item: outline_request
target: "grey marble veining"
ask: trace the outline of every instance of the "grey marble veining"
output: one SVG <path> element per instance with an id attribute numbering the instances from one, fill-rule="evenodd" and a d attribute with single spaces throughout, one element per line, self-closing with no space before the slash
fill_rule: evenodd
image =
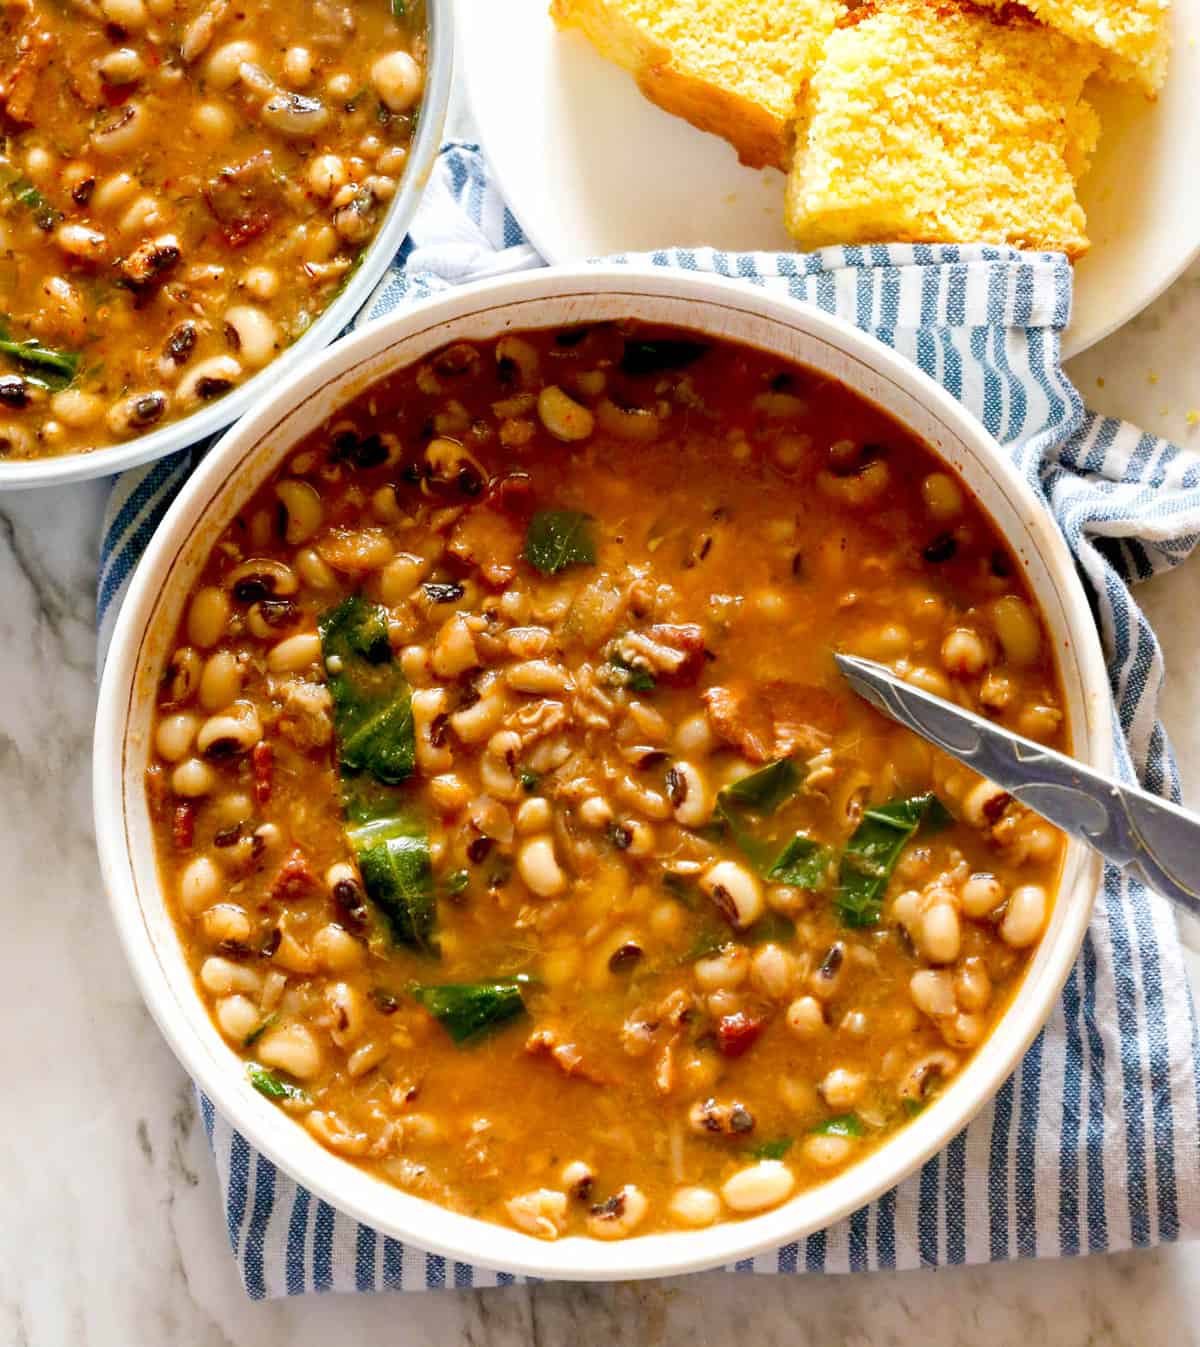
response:
<path id="1" fill-rule="evenodd" d="M 162 1042 L 132 986 L 109 920 L 94 857 L 89 776 L 94 697 L 92 604 L 103 484 L 0 499 L 0 885 L 6 919 L 0 931 L 0 1082 L 0 1347 L 329 1347 L 329 1343 L 401 1344 L 405 1347 L 637 1347 L 750 1343 L 757 1347 L 977 1347 L 977 1343 L 1177 1347 L 1200 1339 L 1200 1246 L 1066 1262 L 851 1278 L 750 1278 L 719 1275 L 619 1286 L 546 1286 L 486 1292 L 318 1299 L 258 1305 L 246 1302 L 229 1255 L 206 1145 L 189 1084 Z M 1090 404 L 1200 446 L 1200 428 L 1188 426 L 1186 413 L 1200 408 L 1200 266 L 1132 325 L 1074 363 L 1072 372 Z M 1199 643 L 1198 560 L 1140 591 L 1167 647 L 1166 713 L 1191 799 L 1200 799 L 1200 681 L 1191 673 Z"/>

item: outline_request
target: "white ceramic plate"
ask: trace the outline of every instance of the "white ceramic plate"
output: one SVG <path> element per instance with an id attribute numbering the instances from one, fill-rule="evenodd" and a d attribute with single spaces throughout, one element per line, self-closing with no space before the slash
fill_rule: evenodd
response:
<path id="1" fill-rule="evenodd" d="M 916 1119 L 850 1170 L 762 1215 L 700 1231 L 651 1234 L 612 1243 L 573 1237 L 550 1243 L 438 1207 L 379 1181 L 322 1147 L 306 1130 L 247 1086 L 243 1064 L 222 1039 L 196 989 L 159 884 L 143 777 L 159 678 L 186 597 L 217 537 L 300 439 L 371 382 L 449 342 L 492 337 L 505 330 L 627 318 L 683 325 L 772 351 L 842 380 L 906 425 L 956 468 L 1012 546 L 1043 609 L 1053 645 L 1058 650 L 1075 752 L 1102 771 L 1111 764 L 1111 703 L 1096 630 L 1069 552 L 1054 522 L 975 418 L 911 363 L 840 319 L 723 278 L 619 268 L 541 269 L 454 289 L 366 326 L 279 383 L 213 450 L 189 480 L 151 541 L 121 610 L 100 689 L 94 756 L 95 826 L 101 866 L 122 941 L 147 1004 L 186 1069 L 240 1133 L 310 1189 L 358 1220 L 421 1248 L 487 1267 L 567 1279 L 621 1279 L 667 1275 L 722 1265 L 826 1226 L 878 1196 L 947 1143 L 999 1088 L 1049 1014 L 1076 957 L 1100 878 L 1100 859 L 1078 841 L 1068 841 L 1060 890 L 1048 927 L 1021 985 L 984 1047 Z"/>
<path id="2" fill-rule="evenodd" d="M 535 246 L 551 263 L 666 246 L 710 245 L 730 249 L 794 249 L 782 222 L 784 177 L 776 171 L 745 169 L 727 144 L 662 111 L 643 98 L 629 74 L 601 58 L 578 32 L 559 34 L 548 16 L 548 0 L 458 0 L 463 67 L 475 119 L 505 198 Z M 1104 124 L 1099 149 L 1081 190 L 1093 246 L 1077 271 L 1074 316 L 1064 342 L 1065 355 L 1078 354 L 1127 321 L 1160 294 L 1200 251 L 1200 118 L 1195 107 L 1200 75 L 1200 0 L 1175 0 L 1173 59 L 1166 87 L 1155 104 L 1127 89 L 1089 88 Z"/>

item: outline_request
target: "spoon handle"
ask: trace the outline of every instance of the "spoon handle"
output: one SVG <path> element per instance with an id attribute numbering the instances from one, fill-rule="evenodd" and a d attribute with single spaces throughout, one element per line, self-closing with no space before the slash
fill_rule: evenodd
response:
<path id="1" fill-rule="evenodd" d="M 857 657 L 835 654 L 837 665 L 856 692 L 882 712 L 1008 791 L 1018 801 L 1100 852 L 1106 859 L 1153 888 L 1194 916 L 1200 917 L 1200 816 L 1133 786 L 1120 783 L 1063 754 L 1004 729 L 969 711 L 901 680 L 880 664 Z"/>

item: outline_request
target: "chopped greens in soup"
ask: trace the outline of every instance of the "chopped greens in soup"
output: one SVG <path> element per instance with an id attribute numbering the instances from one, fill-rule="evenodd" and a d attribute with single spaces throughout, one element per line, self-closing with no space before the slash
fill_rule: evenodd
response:
<path id="1" fill-rule="evenodd" d="M 350 277 L 397 188 L 417 120 L 425 57 L 424 3 L 267 0 L 244 7 L 220 0 L 15 0 L 0 8 L 0 459 L 21 459 L 80 451 L 131 439 L 216 400 L 263 367 L 307 330 Z"/>
<path id="2" fill-rule="evenodd" d="M 853 1164 L 905 1125 L 982 1046 L 1015 990 L 1047 919 L 1060 863 L 1061 835 L 1005 794 L 875 712 L 841 682 L 831 656 L 837 648 L 880 659 L 912 682 L 1041 741 L 1063 747 L 1067 736 L 1053 654 L 1017 562 L 960 481 L 906 431 L 845 387 L 765 353 L 683 332 L 616 323 L 453 344 L 374 385 L 299 446 L 224 532 L 189 600 L 163 682 L 147 790 L 157 823 L 163 877 L 202 996 L 254 1087 L 334 1152 L 420 1197 L 548 1239 L 571 1233 L 606 1238 L 713 1223 L 765 1210 Z"/>

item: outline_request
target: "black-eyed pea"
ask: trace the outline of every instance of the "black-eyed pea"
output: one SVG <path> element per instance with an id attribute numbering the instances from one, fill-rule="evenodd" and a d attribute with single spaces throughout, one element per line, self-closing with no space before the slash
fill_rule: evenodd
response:
<path id="1" fill-rule="evenodd" d="M 249 40 L 238 40 L 225 43 L 214 51 L 205 64 L 204 75 L 206 85 L 214 90 L 223 91 L 232 88 L 240 79 L 240 68 L 243 63 L 256 63 L 260 58 L 259 46 L 254 42 Z"/>
<path id="2" fill-rule="evenodd" d="M 985 960 L 978 956 L 972 956 L 963 960 L 956 971 L 954 987 L 957 1002 L 967 1012 L 976 1012 L 984 1010 L 990 1002 L 992 987 L 991 980 Z"/>
<path id="3" fill-rule="evenodd" d="M 180 904 L 184 912 L 190 916 L 199 916 L 222 895 L 223 881 L 220 870 L 210 857 L 201 855 L 190 860 L 180 874 L 178 891 Z"/>
<path id="4" fill-rule="evenodd" d="M 826 950 L 821 962 L 808 979 L 808 986 L 813 995 L 823 1003 L 832 999 L 840 988 L 845 975 L 846 959 L 846 945 L 841 941 L 837 941 Z"/>
<path id="5" fill-rule="evenodd" d="M 1042 641 L 1040 623 L 1028 604 L 1017 595 L 1004 595 L 991 604 L 992 623 L 1008 664 L 1020 668 L 1035 665 L 1041 655 Z"/>
<path id="6" fill-rule="evenodd" d="M 795 1180 L 790 1168 L 780 1160 L 764 1159 L 739 1171 L 726 1180 L 721 1189 L 721 1197 L 732 1211 L 742 1214 L 766 1210 L 783 1202 L 793 1191 Z"/>
<path id="7" fill-rule="evenodd" d="M 996 823 L 1009 804 L 1011 797 L 1001 786 L 986 780 L 980 780 L 965 793 L 962 802 L 962 817 L 970 826 L 980 829 L 988 829 Z"/>
<path id="8" fill-rule="evenodd" d="M 218 903 L 204 911 L 202 918 L 202 928 L 207 939 L 214 945 L 244 945 L 249 939 L 252 929 L 250 919 L 243 908 L 234 903 Z"/>
<path id="9" fill-rule="evenodd" d="M 243 1045 L 261 1022 L 262 1016 L 255 1003 L 242 994 L 233 994 L 220 999 L 216 1006 L 216 1019 L 219 1027 L 226 1038 L 239 1045 Z"/>
<path id="10" fill-rule="evenodd" d="M 805 1042 L 824 1035 L 827 1029 L 822 1003 L 814 997 L 807 995 L 794 999 L 788 1007 L 785 1018 L 789 1032 Z"/>
<path id="11" fill-rule="evenodd" d="M 452 714 L 449 719 L 450 726 L 461 741 L 468 744 L 482 742 L 498 730 L 509 710 L 511 703 L 502 685 L 494 684 L 488 687 L 477 700 L 469 706 Z"/>
<path id="12" fill-rule="evenodd" d="M 312 954 L 322 968 L 336 974 L 349 973 L 361 967 L 364 957 L 363 945 L 341 926 L 335 923 L 329 923 L 317 930 L 312 941 Z"/>
<path id="13" fill-rule="evenodd" d="M 551 825 L 552 813 L 549 801 L 543 797 L 530 797 L 522 802 L 517 809 L 515 824 L 517 833 L 526 835 L 545 831 Z"/>
<path id="14" fill-rule="evenodd" d="M 541 978 L 548 987 L 562 987 L 575 982 L 578 978 L 581 961 L 581 951 L 574 945 L 564 945 L 547 951 L 543 956 L 541 970 Z"/>
<path id="15" fill-rule="evenodd" d="M 1007 708 L 1015 695 L 1016 687 L 1015 681 L 1009 673 L 1003 671 L 989 670 L 981 682 L 978 698 L 981 705 L 992 710 L 1000 711 Z"/>
<path id="16" fill-rule="evenodd" d="M 698 827 L 707 822 L 712 812 L 712 797 L 705 778 L 693 763 L 681 759 L 675 761 L 668 770 L 666 776 L 667 791 L 676 821 L 686 827 Z"/>
<path id="17" fill-rule="evenodd" d="M 890 621 L 867 628 L 853 638 L 853 650 L 864 657 L 887 662 L 908 654 L 912 646 L 912 634 L 908 627 L 901 623 Z"/>
<path id="18" fill-rule="evenodd" d="M 681 1065 L 681 1074 L 688 1089 L 697 1093 L 710 1091 L 715 1085 L 720 1076 L 721 1066 L 715 1054 L 711 1052 L 697 1052 L 685 1058 Z"/>
<path id="19" fill-rule="evenodd" d="M 622 824 L 623 834 L 627 839 L 624 849 L 627 855 L 633 857 L 642 857 L 651 855 L 657 848 L 657 835 L 655 830 L 649 823 L 639 819 L 629 819 Z"/>
<path id="20" fill-rule="evenodd" d="M 657 939 L 667 942 L 673 942 L 682 935 L 685 924 L 685 912 L 678 902 L 667 899 L 655 905 L 649 915 L 650 930 Z"/>
<path id="21" fill-rule="evenodd" d="M 588 1233 L 597 1239 L 617 1239 L 626 1237 L 634 1231 L 645 1217 L 649 1205 L 646 1197 L 636 1185 L 626 1184 L 605 1201 L 594 1206 L 589 1213 L 586 1224 Z"/>
<path id="22" fill-rule="evenodd" d="M 407 51 L 395 50 L 377 58 L 370 68 L 370 79 L 380 98 L 390 112 L 395 113 L 405 112 L 412 107 L 420 95 L 424 80 L 422 67 Z"/>
<path id="23" fill-rule="evenodd" d="M 238 992 L 251 996 L 256 995 L 261 989 L 261 979 L 254 969 L 223 957 L 214 955 L 207 958 L 201 966 L 199 977 L 204 988 L 213 995 L 222 996 Z"/>
<path id="24" fill-rule="evenodd" d="M 956 518 L 961 514 L 964 507 L 964 499 L 962 491 L 956 480 L 945 472 L 934 472 L 924 478 L 921 485 L 921 495 L 926 508 L 931 517 L 939 522 L 947 522 Z"/>
<path id="25" fill-rule="evenodd" d="M 207 719 L 197 732 L 196 747 L 205 758 L 219 760 L 249 752 L 261 741 L 263 733 L 261 721 L 254 703 L 242 700 L 234 702 L 224 711 Z"/>
<path id="26" fill-rule="evenodd" d="M 828 1072 L 821 1081 L 819 1088 L 821 1094 L 828 1106 L 840 1112 L 852 1110 L 862 1098 L 866 1085 L 866 1078 L 862 1073 L 839 1067 Z"/>
<path id="27" fill-rule="evenodd" d="M 568 1199 L 563 1191 L 540 1188 L 511 1198 L 505 1202 L 505 1211 L 514 1226 L 525 1233 L 546 1240 L 555 1240 L 566 1230 Z"/>
<path id="28" fill-rule="evenodd" d="M 438 633 L 431 656 L 433 672 L 443 679 L 453 679 L 478 666 L 480 662 L 468 618 L 459 612 L 444 623 Z"/>
<path id="29" fill-rule="evenodd" d="M 366 1132 L 355 1129 L 331 1111 L 313 1109 L 304 1116 L 304 1125 L 320 1142 L 336 1152 L 353 1157 L 360 1157 L 366 1154 L 370 1145 L 370 1137 Z"/>
<path id="30" fill-rule="evenodd" d="M 320 1048 L 312 1032 L 303 1024 L 292 1022 L 268 1029 L 258 1042 L 256 1050 L 258 1059 L 263 1065 L 276 1068 L 299 1080 L 309 1080 L 321 1070 L 322 1060 Z"/>
<path id="31" fill-rule="evenodd" d="M 854 1138 L 841 1135 L 817 1133 L 806 1138 L 803 1147 L 803 1156 L 811 1163 L 820 1168 L 833 1168 L 845 1163 L 853 1153 L 855 1146 Z"/>
<path id="32" fill-rule="evenodd" d="M 198 692 L 199 702 L 204 709 L 211 712 L 219 711 L 229 706 L 238 698 L 242 684 L 242 670 L 236 654 L 232 650 L 225 649 L 216 652 L 207 659 L 201 675 Z"/>
<path id="33" fill-rule="evenodd" d="M 295 569 L 307 587 L 319 590 L 327 590 L 333 588 L 337 583 L 335 574 L 314 549 L 305 547 L 297 553 L 295 559 Z"/>
<path id="34" fill-rule="evenodd" d="M 623 441 L 648 443 L 657 439 L 661 432 L 662 424 L 658 415 L 651 409 L 620 406 L 610 398 L 602 397 L 596 406 L 595 421 L 603 432 Z"/>
<path id="35" fill-rule="evenodd" d="M 1025 850 L 1025 862 L 1044 865 L 1057 860 L 1061 847 L 1061 835 L 1052 825 L 1037 820 L 1025 828 L 1023 835 Z"/>
<path id="36" fill-rule="evenodd" d="M 554 897 L 563 892 L 567 885 L 567 879 L 558 862 L 552 838 L 548 835 L 530 837 L 517 851 L 517 870 L 522 880 L 533 894 L 544 898 Z"/>
<path id="37" fill-rule="evenodd" d="M 433 680 L 434 676 L 430 653 L 427 647 L 417 644 L 411 644 L 402 648 L 400 655 L 401 670 L 409 684 L 415 688 L 427 687 Z"/>
<path id="38" fill-rule="evenodd" d="M 567 1192 L 579 1201 L 587 1200 L 594 1186 L 596 1175 L 591 1165 L 582 1160 L 573 1160 L 564 1166 L 561 1175 L 561 1180 Z"/>
<path id="39" fill-rule="evenodd" d="M 324 510 L 320 495 L 312 484 L 297 478 L 286 478 L 275 485 L 275 494 L 283 510 L 285 539 L 291 545 L 298 545 L 306 541 L 317 532 L 323 522 Z"/>
<path id="40" fill-rule="evenodd" d="M 298 633 L 277 642 L 267 654 L 267 667 L 273 673 L 294 673 L 309 669 L 321 663 L 322 649 L 319 633 L 314 631 Z"/>
<path id="41" fill-rule="evenodd" d="M 1016 726 L 1018 733 L 1040 742 L 1045 742 L 1057 736 L 1062 724 L 1063 714 L 1058 708 L 1040 703 L 1034 703 L 1023 708 L 1019 714 Z"/>
<path id="42" fill-rule="evenodd" d="M 414 689 L 411 698 L 417 765 L 423 774 L 433 776 L 450 771 L 453 766 L 453 754 L 445 743 L 444 727 L 449 698 L 447 688 L 439 687 Z"/>
<path id="43" fill-rule="evenodd" d="M 614 784 L 614 792 L 620 801 L 650 819 L 663 822 L 672 816 L 672 806 L 666 794 L 653 790 L 628 773 L 617 778 Z"/>
<path id="44" fill-rule="evenodd" d="M 189 606 L 186 625 L 190 644 L 205 650 L 215 645 L 226 633 L 231 613 L 231 606 L 227 595 L 224 590 L 215 586 L 204 586 L 197 591 Z"/>
<path id="45" fill-rule="evenodd" d="M 702 1228 L 712 1225 L 720 1215 L 720 1200 L 717 1194 L 710 1189 L 698 1186 L 685 1186 L 676 1190 L 671 1199 L 668 1209 L 670 1214 L 679 1224 L 691 1228 Z"/>
<path id="46" fill-rule="evenodd" d="M 211 767 L 200 758 L 186 758 L 176 766 L 171 775 L 171 789 L 174 794 L 185 799 L 198 799 L 210 794 L 216 784 L 216 777 Z"/>
<path id="47" fill-rule="evenodd" d="M 557 385 L 548 385 L 539 392 L 537 403 L 538 415 L 543 425 L 551 435 L 564 442 L 577 442 L 588 438 L 594 430 L 596 418 L 591 410 L 576 401 Z"/>
<path id="48" fill-rule="evenodd" d="M 589 828 L 598 829 L 607 827 L 612 821 L 614 816 L 612 808 L 606 799 L 599 795 L 586 797 L 580 804 L 577 811 L 580 821 Z"/>
<path id="49" fill-rule="evenodd" d="M 199 723 L 196 716 L 187 712 L 178 712 L 161 718 L 155 730 L 155 747 L 160 757 L 169 762 L 180 762 L 191 750 Z"/>
<path id="50" fill-rule="evenodd" d="M 940 964 L 951 964 L 957 959 L 961 945 L 961 929 L 957 911 L 953 905 L 947 902 L 934 902 L 922 915 L 919 930 L 919 943 L 922 953 L 932 962 Z"/>
<path id="51" fill-rule="evenodd" d="M 705 1000 L 705 1005 L 709 1014 L 714 1020 L 718 1020 L 726 1016 L 735 1015 L 744 1008 L 744 996 L 735 991 L 722 989 L 710 993 Z"/>
<path id="52" fill-rule="evenodd" d="M 502 730 L 491 736 L 479 761 L 480 780 L 485 790 L 497 800 L 512 802 L 520 798 L 523 792 L 514 770 L 518 754 L 522 745 L 520 735 L 510 730 Z"/>
<path id="53" fill-rule="evenodd" d="M 700 989 L 709 993 L 721 990 L 731 990 L 741 986 L 750 972 L 750 953 L 743 945 L 730 945 L 717 953 L 697 960 L 693 966 L 693 974 Z"/>
<path id="54" fill-rule="evenodd" d="M 363 1034 L 366 1024 L 366 1009 L 364 999 L 360 991 L 351 983 L 340 981 L 326 986 L 324 994 L 325 1007 L 330 1021 L 330 1034 L 334 1043 L 341 1048 L 346 1048 L 354 1044 Z"/>
<path id="55" fill-rule="evenodd" d="M 1010 895 L 1000 929 L 1001 938 L 1012 948 L 1024 948 L 1034 943 L 1040 935 L 1045 924 L 1047 904 L 1045 888 L 1036 884 L 1027 884 L 1016 887 Z"/>
<path id="56" fill-rule="evenodd" d="M 982 920 L 992 915 L 1004 901 L 1006 896 L 1006 888 L 995 875 L 985 872 L 973 872 L 965 882 L 960 891 L 960 899 L 963 911 L 969 917 L 976 920 Z"/>
<path id="57" fill-rule="evenodd" d="M 968 1049 L 977 1045 L 986 1031 L 987 1023 L 983 1016 L 975 1013 L 961 1012 L 939 1022 L 939 1028 L 946 1043 L 952 1047 Z"/>
<path id="58" fill-rule="evenodd" d="M 952 675 L 960 677 L 973 677 L 982 673 L 988 662 L 988 649 L 983 639 L 976 631 L 963 627 L 957 627 L 950 631 L 943 640 L 940 652 L 942 666 Z"/>
<path id="59" fill-rule="evenodd" d="M 509 687 L 521 693 L 545 696 L 553 696 L 572 691 L 575 686 L 569 673 L 561 664 L 545 659 L 523 660 L 509 665 L 504 669 L 504 678 Z"/>
<path id="60" fill-rule="evenodd" d="M 383 1039 L 361 1044 L 351 1052 L 347 1060 L 346 1071 L 353 1080 L 359 1078 L 384 1061 L 390 1053 L 389 1045 Z"/>
<path id="61" fill-rule="evenodd" d="M 951 694 L 950 684 L 946 676 L 938 670 L 923 665 L 911 668 L 904 675 L 904 680 L 921 690 L 942 698 L 949 698 Z"/>
<path id="62" fill-rule="evenodd" d="M 735 861 L 723 860 L 713 865 L 701 875 L 699 883 L 729 922 L 738 929 L 745 929 L 761 916 L 764 909 L 763 889 L 756 876 L 746 867 Z"/>
<path id="63" fill-rule="evenodd" d="M 780 945 L 768 942 L 760 946 L 751 957 L 750 978 L 752 986 L 764 996 L 772 1000 L 782 1001 L 788 998 L 796 979 L 796 964 L 794 956 Z"/>
<path id="64" fill-rule="evenodd" d="M 673 739 L 673 747 L 680 756 L 687 758 L 705 756 L 712 751 L 715 741 L 711 725 L 706 713 L 698 712 L 686 718 L 676 728 Z"/>
<path id="65" fill-rule="evenodd" d="M 776 1089 L 780 1100 L 786 1108 L 798 1117 L 805 1118 L 818 1115 L 823 1109 L 821 1098 L 814 1083 L 803 1077 L 791 1075 L 783 1075 L 776 1081 Z"/>
<path id="66" fill-rule="evenodd" d="M 316 972 L 316 960 L 310 948 L 299 941 L 289 930 L 280 928 L 280 936 L 272 958 L 274 963 L 289 972 L 305 975 Z"/>
<path id="67" fill-rule="evenodd" d="M 939 1019 L 954 1014 L 957 1009 L 953 975 L 947 971 L 925 969 L 912 974 L 909 985 L 910 995 L 917 1009 L 931 1018 Z"/>
<path id="68" fill-rule="evenodd" d="M 299 89 L 306 88 L 312 81 L 315 75 L 315 61 L 312 51 L 301 45 L 293 45 L 288 48 L 284 55 L 283 64 L 284 77 L 291 87 Z"/>
<path id="69" fill-rule="evenodd" d="M 242 365 L 230 355 L 218 355 L 204 359 L 190 368 L 180 381 L 176 395 L 181 406 L 188 408 L 194 407 L 223 395 L 235 386 L 242 376 Z"/>

